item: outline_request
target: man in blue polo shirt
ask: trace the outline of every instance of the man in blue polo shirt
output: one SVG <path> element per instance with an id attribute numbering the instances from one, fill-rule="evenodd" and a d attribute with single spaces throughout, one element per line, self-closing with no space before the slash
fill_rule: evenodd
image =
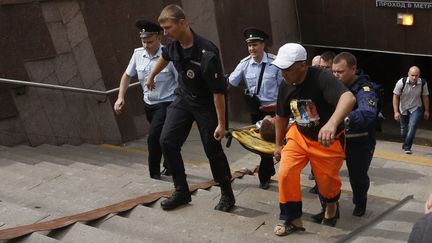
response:
<path id="1" fill-rule="evenodd" d="M 162 156 L 159 140 L 163 125 L 165 121 L 166 113 L 167 108 L 175 98 L 174 91 L 177 86 L 177 79 L 178 75 L 172 63 L 171 63 L 154 78 L 157 88 L 151 92 L 145 84 L 147 78 L 156 63 L 162 52 L 161 35 L 162 28 L 158 25 L 149 21 L 141 20 L 136 22 L 136 26 L 140 31 L 140 36 L 143 47 L 135 49 L 128 66 L 120 81 L 120 88 L 117 100 L 114 105 L 114 109 L 117 114 L 121 113 L 125 103 L 125 96 L 131 77 L 138 75 L 138 79 L 142 86 L 144 94 L 145 112 L 147 119 L 150 124 L 148 135 L 148 160 L 150 177 L 156 179 L 160 179 L 161 175 L 160 168 L 160 164 Z M 170 173 L 165 162 L 162 174 L 167 175 Z"/>
<path id="2" fill-rule="evenodd" d="M 274 116 L 279 86 L 282 82 L 283 78 L 280 69 L 270 63 L 275 60 L 276 56 L 265 51 L 265 40 L 269 36 L 263 31 L 253 27 L 244 29 L 243 34 L 248 47 L 249 56 L 242 59 L 233 72 L 230 74 L 229 79 L 230 86 L 237 87 L 242 80 L 247 85 L 244 94 L 251 111 L 251 123 L 254 124 L 258 121 L 263 119 L 267 115 Z M 275 170 L 272 156 L 262 156 L 259 167 L 258 174 L 260 182 L 260 188 L 268 190 L 271 176 L 275 174 Z"/>

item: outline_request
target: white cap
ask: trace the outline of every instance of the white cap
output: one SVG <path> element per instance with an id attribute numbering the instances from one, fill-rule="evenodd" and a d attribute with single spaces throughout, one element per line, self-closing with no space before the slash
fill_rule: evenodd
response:
<path id="1" fill-rule="evenodd" d="M 276 59 L 271 63 L 281 69 L 286 69 L 288 68 L 296 62 L 299 61 L 305 61 L 307 58 L 307 54 L 305 48 L 299 44 L 295 43 L 288 43 L 283 45 L 283 46 L 279 48 Z"/>

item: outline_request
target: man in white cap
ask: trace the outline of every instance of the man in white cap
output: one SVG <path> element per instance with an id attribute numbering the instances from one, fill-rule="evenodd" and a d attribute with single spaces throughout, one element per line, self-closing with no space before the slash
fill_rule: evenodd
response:
<path id="1" fill-rule="evenodd" d="M 338 174 L 344 160 L 344 137 L 343 120 L 354 107 L 356 100 L 353 94 L 329 72 L 315 67 L 310 67 L 306 64 L 307 54 L 303 46 L 295 43 L 288 43 L 281 47 L 273 64 L 282 70 L 284 81 L 279 90 L 276 114 L 276 141 L 275 158 L 280 160 L 279 175 L 278 179 L 279 187 L 280 217 L 281 222 L 274 228 L 274 233 L 279 236 L 287 235 L 296 231 L 304 231 L 301 218 L 302 212 L 302 203 L 300 183 L 300 172 L 306 165 L 309 160 L 319 189 L 319 193 L 326 205 L 325 216 L 321 224 L 335 226 L 339 216 L 338 201 L 340 194 L 341 182 Z M 295 123 L 287 130 L 290 115 L 295 117 Z M 285 138 L 286 144 L 282 144 Z"/>

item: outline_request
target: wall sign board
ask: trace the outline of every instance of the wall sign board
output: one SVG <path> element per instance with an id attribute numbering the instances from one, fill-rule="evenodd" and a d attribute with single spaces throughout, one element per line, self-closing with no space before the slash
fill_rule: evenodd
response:
<path id="1" fill-rule="evenodd" d="M 432 10 L 432 2 L 421 2 L 401 1 L 394 1 L 380 0 L 376 0 L 376 7 L 390 8 L 405 9 L 415 9 L 428 10 Z"/>

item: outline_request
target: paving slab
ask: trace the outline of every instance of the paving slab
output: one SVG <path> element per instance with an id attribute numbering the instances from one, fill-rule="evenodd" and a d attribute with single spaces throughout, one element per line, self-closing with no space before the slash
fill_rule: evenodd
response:
<path id="1" fill-rule="evenodd" d="M 99 229 L 80 223 L 75 223 L 75 224 L 64 229 L 57 230 L 52 232 L 48 236 L 56 239 L 62 242 L 81 243 L 85 242 L 100 243 L 116 243 L 120 242 L 125 243 L 141 243 L 145 241 L 122 235 L 118 235 L 114 233 L 107 231 Z"/>
<path id="2" fill-rule="evenodd" d="M 54 239 L 38 233 L 32 233 L 30 235 L 18 238 L 13 240 L 14 243 L 57 243 L 61 242 L 61 241 Z"/>
<path id="3" fill-rule="evenodd" d="M 414 199 L 412 199 L 397 207 L 392 211 L 387 214 L 381 219 L 368 225 L 360 231 L 351 233 L 350 237 L 345 240 L 348 242 L 369 242 L 373 243 L 384 242 L 407 242 L 410 233 L 414 224 L 424 213 L 424 202 Z"/>

